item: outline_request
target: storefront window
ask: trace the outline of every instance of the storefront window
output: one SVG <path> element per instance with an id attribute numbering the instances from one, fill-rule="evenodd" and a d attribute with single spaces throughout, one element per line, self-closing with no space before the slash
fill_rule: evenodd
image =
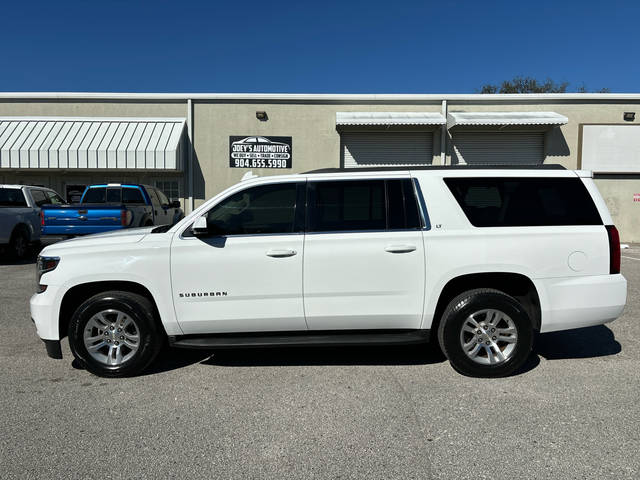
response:
<path id="1" fill-rule="evenodd" d="M 163 192 L 166 197 L 171 201 L 180 200 L 179 183 L 177 180 L 171 180 L 169 181 L 164 180 L 160 181 L 156 181 L 155 184 L 156 188 Z"/>

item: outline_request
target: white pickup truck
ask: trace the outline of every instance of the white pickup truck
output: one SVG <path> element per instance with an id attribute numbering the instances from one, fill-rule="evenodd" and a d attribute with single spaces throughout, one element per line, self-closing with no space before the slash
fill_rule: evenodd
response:
<path id="1" fill-rule="evenodd" d="M 41 230 L 41 205 L 50 204 L 60 205 L 66 202 L 54 191 L 48 188 L 36 186 L 14 185 L 1 185 L 0 187 L 0 247 L 8 250 L 10 255 L 18 259 L 23 259 L 29 252 L 29 246 L 40 240 Z"/>
<path id="2" fill-rule="evenodd" d="M 71 350 L 80 363 L 96 375 L 115 377 L 136 374 L 149 365 L 167 340 L 174 347 L 215 349 L 258 346 L 307 345 L 406 344 L 426 342 L 433 333 L 454 369 L 466 375 L 488 377 L 509 375 L 518 370 L 530 355 L 534 333 L 585 327 L 612 321 L 622 313 L 626 300 L 626 280 L 620 273 L 619 235 L 589 172 L 569 171 L 555 165 L 529 169 L 507 168 L 439 167 L 405 170 L 340 170 L 248 179 L 222 192 L 172 227 L 134 229 L 70 240 L 44 248 L 38 261 L 38 291 L 30 301 L 31 315 L 51 357 L 61 358 L 60 339 L 68 334 Z"/>

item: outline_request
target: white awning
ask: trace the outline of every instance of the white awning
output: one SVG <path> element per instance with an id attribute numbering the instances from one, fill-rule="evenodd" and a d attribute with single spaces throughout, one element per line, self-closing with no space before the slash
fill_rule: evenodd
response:
<path id="1" fill-rule="evenodd" d="M 568 123 L 568 118 L 555 112 L 450 112 L 447 116 L 447 128 L 451 128 L 455 126 L 490 126 L 547 125 L 551 126 L 556 125 L 563 125 Z"/>
<path id="2" fill-rule="evenodd" d="M 178 170 L 182 168 L 181 158 L 185 149 L 182 144 L 185 118 L 102 118 L 94 117 L 84 118 L 27 117 L 0 118 L 0 168 L 40 169 L 44 168 L 65 169 L 131 169 Z"/>
<path id="3" fill-rule="evenodd" d="M 341 126 L 364 126 L 369 125 L 373 126 L 378 125 L 386 126 L 393 125 L 443 125 L 447 123 L 442 113 L 432 112 L 336 112 L 336 125 Z"/>

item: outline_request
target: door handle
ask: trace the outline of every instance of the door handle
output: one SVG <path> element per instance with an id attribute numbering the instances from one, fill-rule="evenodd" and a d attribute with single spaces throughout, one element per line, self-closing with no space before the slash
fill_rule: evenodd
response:
<path id="1" fill-rule="evenodd" d="M 284 249 L 274 249 L 266 252 L 266 255 L 272 257 L 277 258 L 281 258 L 293 256 L 297 254 L 298 253 L 294 250 Z"/>
<path id="2" fill-rule="evenodd" d="M 391 253 L 406 253 L 411 252 L 416 250 L 416 246 L 412 245 L 390 245 L 385 248 L 385 251 Z"/>

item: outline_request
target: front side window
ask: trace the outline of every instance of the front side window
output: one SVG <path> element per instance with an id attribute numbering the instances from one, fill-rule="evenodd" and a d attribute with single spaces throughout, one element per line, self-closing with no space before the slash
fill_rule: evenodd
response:
<path id="1" fill-rule="evenodd" d="M 207 215 L 207 227 L 210 234 L 217 235 L 236 235 L 259 234 L 294 233 L 297 183 L 284 183 L 258 186 L 238 192 L 223 200 L 209 211 Z"/>
<path id="2" fill-rule="evenodd" d="M 47 203 L 55 205 L 60 205 L 65 204 L 64 200 L 56 193 L 51 191 L 46 191 L 47 199 Z"/>
<path id="3" fill-rule="evenodd" d="M 32 198 L 37 206 L 40 207 L 43 205 L 48 203 L 48 201 L 46 197 L 44 192 L 41 190 L 30 190 Z"/>

